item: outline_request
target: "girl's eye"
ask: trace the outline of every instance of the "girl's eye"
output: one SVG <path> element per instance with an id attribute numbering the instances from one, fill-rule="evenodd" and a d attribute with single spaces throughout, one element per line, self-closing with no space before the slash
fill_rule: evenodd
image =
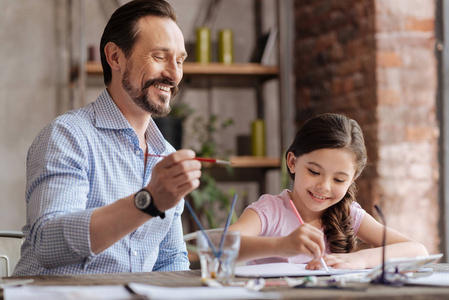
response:
<path id="1" fill-rule="evenodd" d="M 315 175 L 319 175 L 321 173 L 316 172 L 311 169 L 308 169 L 311 174 Z"/>
<path id="2" fill-rule="evenodd" d="M 340 183 L 342 183 L 346 180 L 338 179 L 334 179 L 335 182 Z"/>

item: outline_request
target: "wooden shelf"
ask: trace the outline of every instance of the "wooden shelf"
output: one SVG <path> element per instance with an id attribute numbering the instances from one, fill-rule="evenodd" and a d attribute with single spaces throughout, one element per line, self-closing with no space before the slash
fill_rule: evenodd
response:
<path id="1" fill-rule="evenodd" d="M 200 64 L 192 62 L 186 62 L 184 65 L 184 75 L 189 76 L 257 76 L 273 78 L 279 75 L 279 68 L 274 66 L 265 66 L 253 63 L 235 64 L 226 65 L 224 64 L 218 63 Z M 98 62 L 88 62 L 86 65 L 86 71 L 88 75 L 96 75 L 94 76 L 102 75 L 102 65 Z"/>
<path id="2" fill-rule="evenodd" d="M 229 64 L 229 65 L 218 63 L 201 64 L 197 63 L 192 63 L 188 62 L 184 64 L 184 75 L 207 75 L 240 76 L 244 75 L 251 76 L 262 76 L 273 77 L 278 76 L 279 72 L 279 68 L 272 66 L 265 66 L 258 64 L 253 63 L 235 64 Z"/>
<path id="3" fill-rule="evenodd" d="M 280 158 L 274 157 L 266 157 L 244 156 L 233 156 L 229 158 L 231 168 L 261 168 L 265 169 L 274 168 L 279 168 L 281 162 Z M 202 162 L 203 166 L 210 167 L 222 167 L 227 165 L 219 165 L 212 163 L 206 162 Z"/>
<path id="4" fill-rule="evenodd" d="M 231 166 L 235 168 L 279 168 L 281 164 L 281 162 L 280 158 L 276 157 L 265 157 L 245 156 L 234 156 L 230 158 Z"/>
<path id="5" fill-rule="evenodd" d="M 86 65 L 86 72 L 88 75 L 92 75 L 96 76 L 103 75 L 103 70 L 101 64 L 102 63 L 96 62 L 87 62 Z"/>

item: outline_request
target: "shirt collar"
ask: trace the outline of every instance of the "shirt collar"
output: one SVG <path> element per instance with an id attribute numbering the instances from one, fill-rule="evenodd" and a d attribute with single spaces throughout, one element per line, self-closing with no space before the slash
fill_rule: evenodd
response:
<path id="1" fill-rule="evenodd" d="M 129 131 L 130 134 L 135 132 L 135 131 L 121 112 L 106 89 L 101 94 L 94 103 L 95 119 L 95 125 L 97 128 L 114 129 L 118 130 L 123 129 Z M 150 153 L 163 154 L 168 154 L 174 151 L 173 147 L 168 147 L 168 145 L 152 118 L 150 121 L 147 129 L 145 135 L 148 147 Z"/>
<path id="2" fill-rule="evenodd" d="M 94 103 L 93 107 L 95 112 L 95 126 L 99 128 L 114 129 L 133 129 L 129 123 L 117 106 L 106 89 L 105 89 L 100 95 Z"/>

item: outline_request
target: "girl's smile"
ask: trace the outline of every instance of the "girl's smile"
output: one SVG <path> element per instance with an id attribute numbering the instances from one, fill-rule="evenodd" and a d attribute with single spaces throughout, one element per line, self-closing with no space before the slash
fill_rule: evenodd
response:
<path id="1" fill-rule="evenodd" d="M 312 197 L 312 199 L 320 203 L 323 203 L 331 199 L 331 197 L 326 197 L 315 194 L 313 192 L 309 191 L 309 193 Z"/>

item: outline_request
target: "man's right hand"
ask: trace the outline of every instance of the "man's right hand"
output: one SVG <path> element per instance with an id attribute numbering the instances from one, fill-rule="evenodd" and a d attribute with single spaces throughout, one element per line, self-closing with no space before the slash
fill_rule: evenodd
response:
<path id="1" fill-rule="evenodd" d="M 150 182 L 147 187 L 151 194 L 156 207 L 163 212 L 177 205 L 180 200 L 193 190 L 199 187 L 201 174 L 201 163 L 193 158 L 195 158 L 195 151 L 184 149 L 171 154 L 160 161 L 153 169 Z"/>

